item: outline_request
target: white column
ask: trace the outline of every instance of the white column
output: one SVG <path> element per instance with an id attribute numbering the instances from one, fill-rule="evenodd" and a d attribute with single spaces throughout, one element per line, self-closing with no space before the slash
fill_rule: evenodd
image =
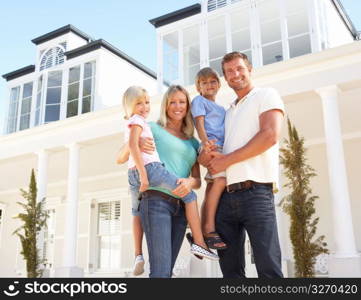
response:
<path id="1" fill-rule="evenodd" d="M 66 216 L 64 240 L 63 259 L 63 267 L 57 270 L 55 274 L 56 277 L 83 277 L 83 270 L 76 266 L 77 243 L 78 215 L 78 186 L 79 164 L 79 144 L 74 143 L 67 146 L 69 149 L 68 181 L 67 194 Z"/>
<path id="2" fill-rule="evenodd" d="M 321 51 L 322 50 L 320 34 L 320 12 L 318 8 L 317 2 L 319 2 L 319 0 L 308 0 L 307 5 L 308 3 L 308 17 L 309 25 L 311 36 L 311 43 L 312 53 Z"/>
<path id="3" fill-rule="evenodd" d="M 341 277 L 345 276 L 352 277 L 356 275 L 361 275 L 361 269 L 360 258 L 356 250 L 354 232 L 352 222 L 352 217 L 347 179 L 347 175 L 345 163 L 343 146 L 338 105 L 338 95 L 339 91 L 337 86 L 330 86 L 321 88 L 316 91 L 320 96 L 322 100 L 324 124 L 326 143 L 328 168 L 333 218 L 332 222 L 334 229 L 335 253 L 331 256 L 330 273 L 331 276 L 337 276 Z M 356 261 L 351 259 L 356 258 Z"/>
<path id="4" fill-rule="evenodd" d="M 48 170 L 49 152 L 47 150 L 43 149 L 38 152 L 37 153 L 38 158 L 37 167 L 37 190 L 38 188 L 37 195 L 37 202 L 38 202 L 45 198 L 47 193 L 48 172 Z"/>

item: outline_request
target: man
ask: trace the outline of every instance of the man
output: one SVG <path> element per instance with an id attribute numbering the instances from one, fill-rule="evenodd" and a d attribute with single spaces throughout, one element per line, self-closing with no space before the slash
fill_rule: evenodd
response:
<path id="1" fill-rule="evenodd" d="M 216 229 L 227 245 L 227 249 L 219 251 L 221 270 L 225 278 L 236 278 L 245 277 L 244 266 L 244 231 L 247 231 L 251 244 L 259 277 L 266 278 L 284 277 L 281 270 L 281 255 L 278 237 L 273 192 L 273 187 L 277 186 L 278 178 L 278 143 L 284 111 L 284 105 L 276 90 L 269 88 L 255 88 L 251 77 L 252 67 L 246 55 L 238 52 L 232 52 L 224 56 L 222 62 L 222 69 L 226 81 L 236 94 L 237 98 L 231 105 L 226 114 L 225 123 L 225 140 L 222 154 L 215 152 L 211 153 L 213 158 L 207 162 L 207 155 L 201 155 L 200 162 L 206 165 L 212 174 L 226 170 L 227 182 L 227 187 L 220 200 L 216 217 Z"/>

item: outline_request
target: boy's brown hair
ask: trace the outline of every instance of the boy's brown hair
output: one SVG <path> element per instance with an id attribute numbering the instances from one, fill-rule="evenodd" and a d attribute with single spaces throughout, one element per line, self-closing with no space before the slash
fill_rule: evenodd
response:
<path id="1" fill-rule="evenodd" d="M 206 68 L 203 68 L 199 71 L 198 72 L 195 79 L 195 84 L 198 92 L 200 93 L 200 82 L 202 79 L 206 79 L 211 77 L 216 79 L 220 87 L 220 84 L 221 86 L 219 75 L 217 71 L 209 67 L 204 67 Z"/>

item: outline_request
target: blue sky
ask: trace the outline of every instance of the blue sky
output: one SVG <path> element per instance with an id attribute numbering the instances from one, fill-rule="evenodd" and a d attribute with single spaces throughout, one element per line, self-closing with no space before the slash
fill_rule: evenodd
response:
<path id="1" fill-rule="evenodd" d="M 0 50 L 0 75 L 7 73 L 31 64 L 35 64 L 35 46 L 30 40 L 34 38 L 68 24 L 72 24 L 95 39 L 101 38 L 107 41 L 143 64 L 154 70 L 156 69 L 156 47 L 155 30 L 148 20 L 187 6 L 197 3 L 197 0 L 139 0 L 135 1 L 113 0 L 55 0 L 51 1 L 39 0 L 30 1 L 16 0 L 6 0 L 1 3 L 0 18 L 1 45 Z M 361 31 L 361 0 L 341 0 L 344 6 L 348 12 L 357 29 Z M 6 81 L 0 76 L 0 135 L 2 131 L 5 103 L 8 96 Z"/>

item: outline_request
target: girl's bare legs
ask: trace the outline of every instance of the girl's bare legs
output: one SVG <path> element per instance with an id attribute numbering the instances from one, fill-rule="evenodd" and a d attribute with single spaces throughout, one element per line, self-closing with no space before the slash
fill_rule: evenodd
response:
<path id="1" fill-rule="evenodd" d="M 133 238 L 134 242 L 135 256 L 142 255 L 142 248 L 143 234 L 143 230 L 140 216 L 133 216 Z"/>
<path id="2" fill-rule="evenodd" d="M 205 242 L 203 236 L 201 228 L 201 224 L 199 215 L 198 210 L 197 201 L 191 201 L 193 202 L 185 203 L 185 207 L 186 217 L 190 227 L 192 234 L 195 245 L 196 244 L 206 249 L 208 249 L 208 247 Z"/>

